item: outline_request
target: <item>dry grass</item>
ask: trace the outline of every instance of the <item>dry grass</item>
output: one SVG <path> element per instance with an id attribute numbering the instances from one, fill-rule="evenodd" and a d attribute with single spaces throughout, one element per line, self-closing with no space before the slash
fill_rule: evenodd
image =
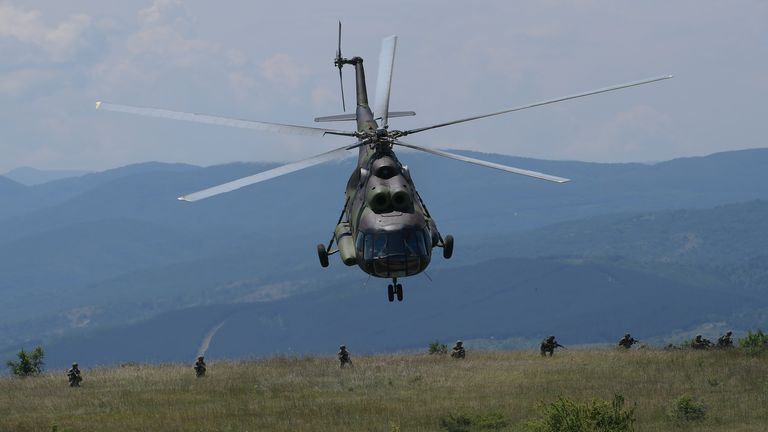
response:
<path id="1" fill-rule="evenodd" d="M 738 352 L 692 352 L 574 350 L 560 352 L 550 359 L 531 352 L 469 352 L 465 361 L 455 361 L 446 356 L 410 355 L 388 355 L 354 358 L 356 368 L 340 370 L 334 358 L 279 358 L 250 362 L 210 362 L 206 379 L 196 379 L 190 365 L 135 366 L 84 370 L 83 388 L 69 389 L 63 372 L 25 379 L 0 379 L 0 431 L 156 431 L 167 430 L 202 431 L 334 431 L 387 431 L 398 425 L 402 431 L 440 430 L 440 419 L 448 414 L 500 412 L 508 421 L 508 430 L 525 430 L 525 423 L 538 415 L 540 401 L 553 401 L 559 394 L 581 402 L 595 398 L 612 399 L 614 393 L 624 394 L 629 406 L 636 406 L 637 431 L 680 429 L 665 416 L 672 400 L 686 393 L 706 403 L 708 418 L 687 429 L 701 431 L 765 431 L 768 427 L 768 357 L 752 358 Z"/>

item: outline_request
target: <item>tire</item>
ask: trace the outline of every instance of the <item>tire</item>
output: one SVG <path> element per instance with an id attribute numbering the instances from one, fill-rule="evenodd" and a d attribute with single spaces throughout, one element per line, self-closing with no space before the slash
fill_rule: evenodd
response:
<path id="1" fill-rule="evenodd" d="M 395 294 L 394 289 L 392 284 L 388 285 L 388 298 L 389 302 L 393 302 L 394 300 Z"/>
<path id="2" fill-rule="evenodd" d="M 321 266 L 325 268 L 329 266 L 329 263 L 328 254 L 324 245 L 322 244 L 318 244 L 317 249 L 318 257 L 320 261 Z"/>
<path id="3" fill-rule="evenodd" d="M 452 235 L 448 235 L 444 238 L 443 243 L 444 243 L 443 248 L 443 255 L 445 259 L 449 259 L 452 257 L 454 245 L 454 239 Z"/>
<path id="4" fill-rule="evenodd" d="M 397 284 L 395 289 L 396 297 L 397 295 L 397 299 L 400 303 L 403 299 L 403 289 L 401 284 Z"/>

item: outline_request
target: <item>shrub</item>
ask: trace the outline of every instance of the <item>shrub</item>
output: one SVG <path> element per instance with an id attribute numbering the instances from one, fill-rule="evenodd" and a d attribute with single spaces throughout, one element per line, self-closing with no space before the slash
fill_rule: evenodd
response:
<path id="1" fill-rule="evenodd" d="M 37 346 L 31 353 L 27 353 L 23 348 L 17 353 L 18 361 L 9 361 L 6 363 L 12 374 L 23 377 L 37 375 L 43 371 L 43 364 L 44 353 L 41 346 Z"/>
<path id="2" fill-rule="evenodd" d="M 560 396 L 557 401 L 549 404 L 542 403 L 543 413 L 542 417 L 527 424 L 529 430 L 536 432 L 626 432 L 634 430 L 635 417 L 634 408 L 624 409 L 624 396 L 616 394 L 612 401 L 600 400 L 594 400 L 589 403 L 580 404 Z"/>
<path id="3" fill-rule="evenodd" d="M 738 340 L 738 344 L 740 348 L 744 349 L 747 354 L 752 355 L 758 355 L 767 350 L 768 348 L 768 335 L 761 330 L 757 330 L 756 332 L 748 331 L 746 336 Z"/>
<path id="4" fill-rule="evenodd" d="M 673 420 L 680 422 L 687 422 L 701 420 L 706 417 L 706 409 L 703 403 L 694 399 L 688 395 L 683 395 L 673 400 L 667 415 Z"/>
<path id="5" fill-rule="evenodd" d="M 440 426 L 449 432 L 466 432 L 477 431 L 498 430 L 507 426 L 507 421 L 503 414 L 496 412 L 489 412 L 480 414 L 472 414 L 460 413 L 455 415 L 451 414 L 440 419 Z"/>
<path id="6" fill-rule="evenodd" d="M 440 340 L 436 340 L 429 344 L 428 351 L 429 354 L 446 354 L 448 349 L 446 344 L 443 344 L 438 341 Z"/>

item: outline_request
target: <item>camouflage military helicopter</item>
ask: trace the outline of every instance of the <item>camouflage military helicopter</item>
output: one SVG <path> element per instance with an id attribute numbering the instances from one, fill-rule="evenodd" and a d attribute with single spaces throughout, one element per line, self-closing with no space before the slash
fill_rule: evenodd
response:
<path id="1" fill-rule="evenodd" d="M 382 41 L 376 87 L 376 102 L 372 110 L 369 104 L 363 61 L 360 57 L 344 58 L 341 53 L 341 23 L 339 23 L 338 47 L 333 64 L 339 69 L 342 104 L 346 113 L 342 69 L 348 65 L 354 67 L 356 80 L 356 113 L 314 118 L 316 122 L 356 121 L 357 131 L 348 131 L 218 117 L 214 116 L 100 102 L 95 103 L 98 109 L 211 124 L 276 132 L 320 136 L 338 136 L 356 138 L 355 142 L 315 156 L 177 198 L 189 202 L 201 200 L 346 156 L 350 150 L 358 149 L 358 162 L 347 183 L 344 205 L 329 243 L 316 246 L 321 267 L 329 266 L 329 256 L 338 253 L 346 266 L 358 265 L 363 271 L 373 276 L 393 280 L 388 286 L 388 301 L 403 300 L 403 288 L 397 279 L 422 273 L 430 264 L 433 248 L 442 248 L 444 258 L 449 259 L 453 254 L 454 240 L 451 235 L 442 235 L 415 186 L 408 169 L 395 155 L 394 148 L 399 146 L 485 167 L 563 184 L 569 179 L 472 158 L 406 142 L 401 138 L 425 131 L 540 106 L 669 79 L 672 76 L 661 76 L 604 88 L 409 130 L 390 130 L 390 118 L 416 115 L 411 111 L 389 111 L 389 103 L 397 36 L 389 36 Z"/>

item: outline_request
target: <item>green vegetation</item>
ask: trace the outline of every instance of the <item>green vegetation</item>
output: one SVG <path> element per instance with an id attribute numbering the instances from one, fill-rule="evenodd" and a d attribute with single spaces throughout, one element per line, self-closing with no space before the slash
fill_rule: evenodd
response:
<path id="1" fill-rule="evenodd" d="M 44 364 L 43 360 L 44 356 L 44 352 L 41 346 L 37 346 L 31 353 L 27 353 L 23 348 L 17 353 L 18 361 L 9 361 L 6 363 L 11 373 L 17 376 L 25 377 L 30 376 L 37 375 L 43 372 L 43 368 Z"/>
<path id="2" fill-rule="evenodd" d="M 440 340 L 436 340 L 431 343 L 430 344 L 428 348 L 428 354 L 447 354 L 448 349 L 447 345 L 440 342 L 438 341 Z"/>
<path id="3" fill-rule="evenodd" d="M 739 347 L 745 350 L 748 355 L 758 355 L 768 350 L 768 334 L 765 334 L 762 330 L 758 330 L 755 332 L 749 331 L 747 335 L 739 340 L 738 343 Z"/>
<path id="4" fill-rule="evenodd" d="M 450 414 L 440 419 L 440 426 L 448 432 L 466 432 L 488 430 L 503 430 L 508 424 L 504 416 L 501 412 L 493 411 L 492 412 L 471 414 L 463 413 L 455 414 Z"/>
<path id="5" fill-rule="evenodd" d="M 168 430 L 221 431 L 265 430 L 273 431 L 378 430 L 427 431 L 454 430 L 481 431 L 532 431 L 532 425 L 551 417 L 554 409 L 561 409 L 564 416 L 582 412 L 590 424 L 633 425 L 635 431 L 668 430 L 679 425 L 668 418 L 670 406 L 682 394 L 706 405 L 706 417 L 695 422 L 697 431 L 764 431 L 768 410 L 768 356 L 747 356 L 739 350 L 679 351 L 640 350 L 621 352 L 607 350 L 570 350 L 542 359 L 538 352 L 472 352 L 465 361 L 455 362 L 445 356 L 403 354 L 355 357 L 355 368 L 339 370 L 336 359 L 317 357 L 289 358 L 281 357 L 249 362 L 209 362 L 207 378 L 196 379 L 191 365 L 130 365 L 112 368 L 83 369 L 83 388 L 69 388 L 63 370 L 26 379 L 0 378 L 0 430 L 27 431 L 51 430 L 55 425 L 59 431 L 119 431 Z"/>
<path id="6" fill-rule="evenodd" d="M 682 423 L 687 422 L 703 420 L 706 416 L 706 409 L 703 403 L 688 395 L 683 395 L 673 400 L 667 415 L 674 421 Z"/>
<path id="7" fill-rule="evenodd" d="M 561 396 L 556 401 L 549 404 L 544 404 L 543 409 L 544 413 L 543 417 L 528 424 L 531 431 L 536 432 L 630 432 L 634 430 L 635 416 L 635 408 L 625 409 L 624 405 L 625 401 L 623 396 L 616 394 L 612 401 L 600 400 L 593 400 L 587 403 L 579 403 Z"/>

